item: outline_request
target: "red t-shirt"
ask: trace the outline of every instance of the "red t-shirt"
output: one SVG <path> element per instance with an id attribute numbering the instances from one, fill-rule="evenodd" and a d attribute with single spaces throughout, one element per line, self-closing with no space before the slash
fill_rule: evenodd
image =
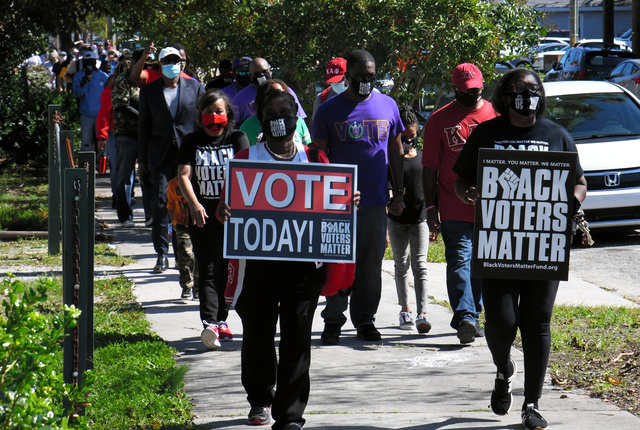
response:
<path id="1" fill-rule="evenodd" d="M 477 124 L 491 119 L 497 116 L 490 102 L 484 100 L 483 105 L 478 109 L 469 111 L 462 108 L 454 101 L 446 105 L 431 115 L 425 128 L 422 164 L 428 168 L 439 171 L 438 186 L 438 206 L 441 220 L 450 220 L 474 222 L 474 206 L 463 203 L 455 194 L 454 185 L 457 176 L 452 169 L 469 136 Z"/>

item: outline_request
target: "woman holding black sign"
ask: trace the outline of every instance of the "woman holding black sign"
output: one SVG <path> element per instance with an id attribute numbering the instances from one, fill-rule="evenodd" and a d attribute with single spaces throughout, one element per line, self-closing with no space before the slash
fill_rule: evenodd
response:
<path id="1" fill-rule="evenodd" d="M 246 390 L 251 408 L 248 418 L 248 424 L 265 425 L 271 421 L 270 410 L 275 422 L 272 429 L 300 430 L 305 421 L 302 416 L 308 400 L 310 388 L 309 369 L 310 365 L 312 321 L 324 280 L 324 268 L 312 262 L 269 260 L 246 260 L 242 290 L 237 297 L 235 308 L 243 322 L 243 339 L 241 359 L 242 383 Z M 258 107 L 257 116 L 266 140 L 239 153 L 235 158 L 261 161 L 306 163 L 310 162 L 329 163 L 324 151 L 309 148 L 300 142 L 294 142 L 298 107 L 296 101 L 289 93 L 269 88 Z M 222 200 L 218 209 L 218 216 L 222 222 L 229 221 L 232 209 Z M 278 317 L 280 322 L 279 363 L 276 356 L 275 339 Z M 359 193 L 355 192 L 354 200 L 357 204 Z"/>
<path id="2" fill-rule="evenodd" d="M 517 372 L 516 363 L 509 355 L 518 327 L 522 338 L 525 370 L 524 393 L 525 397 L 521 413 L 523 426 L 527 429 L 548 429 L 547 423 L 540 413 L 538 407 L 547 367 L 551 344 L 550 329 L 551 316 L 559 281 L 523 279 L 492 279 L 482 278 L 482 291 L 486 316 L 485 330 L 487 342 L 497 369 L 497 374 L 491 398 L 491 408 L 495 414 L 504 415 L 510 411 L 512 400 L 511 389 Z M 501 78 L 491 100 L 494 108 L 501 116 L 480 124 L 469 137 L 453 170 L 459 175 L 455 185 L 457 196 L 465 203 L 474 205 L 480 196 L 475 186 L 478 166 L 478 154 L 480 148 L 546 151 L 578 152 L 570 134 L 562 127 L 542 117 L 546 107 L 544 88 L 538 75 L 525 69 L 513 69 Z M 574 189 L 577 210 L 586 196 L 586 181 L 578 160 Z"/>

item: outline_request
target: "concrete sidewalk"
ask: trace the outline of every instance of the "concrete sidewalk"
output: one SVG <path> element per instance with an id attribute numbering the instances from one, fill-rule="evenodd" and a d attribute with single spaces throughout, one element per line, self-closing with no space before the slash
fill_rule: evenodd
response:
<path id="1" fill-rule="evenodd" d="M 513 355 L 520 369 L 514 386 L 514 406 L 511 413 L 503 417 L 494 415 L 488 407 L 495 371 L 485 339 L 479 339 L 470 346 L 461 346 L 449 323 L 452 314 L 446 307 L 429 303 L 428 319 L 434 327 L 427 336 L 399 329 L 397 296 L 393 279 L 393 262 L 385 261 L 383 265 L 383 293 L 376 324 L 382 334 L 382 341 L 373 343 L 358 340 L 350 321 L 345 325 L 340 344 L 333 346 L 322 345 L 319 340 L 323 327 L 320 311 L 326 304 L 322 298 L 314 319 L 311 376 L 311 393 L 305 416 L 305 429 L 395 429 L 418 430 L 455 429 L 521 429 L 519 410 L 523 400 L 522 354 L 514 348 Z M 235 430 L 251 428 L 245 424 L 249 407 L 240 379 L 241 323 L 235 311 L 230 313 L 228 322 L 235 338 L 217 351 L 207 351 L 200 342 L 201 327 L 197 301 L 179 299 L 178 271 L 172 268 L 161 274 L 150 273 L 156 258 L 151 242 L 151 229 L 143 226 L 144 218 L 140 202 L 135 208 L 136 228 L 122 229 L 111 206 L 108 178 L 100 177 L 98 181 L 96 212 L 98 219 L 110 225 L 108 232 L 121 254 L 133 256 L 137 262 L 118 271 L 136 281 L 135 292 L 157 334 L 178 350 L 177 363 L 188 365 L 185 390 L 192 400 L 197 423 L 203 428 Z M 552 386 L 548 379 L 539 405 L 552 430 L 582 430 L 586 428 L 640 429 L 640 419 L 575 389 L 566 391 Z M 569 282 L 562 283 L 557 303 L 595 305 L 636 306 L 631 302 L 571 275 Z M 429 294 L 437 301 L 447 301 L 444 264 L 429 263 Z"/>

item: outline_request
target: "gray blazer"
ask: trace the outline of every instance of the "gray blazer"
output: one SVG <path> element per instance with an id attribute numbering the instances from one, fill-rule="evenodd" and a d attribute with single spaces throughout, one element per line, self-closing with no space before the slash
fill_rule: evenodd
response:
<path id="1" fill-rule="evenodd" d="M 204 91 L 202 85 L 197 81 L 180 77 L 179 82 L 179 97 L 177 115 L 173 119 L 166 103 L 163 92 L 163 82 L 161 78 L 142 87 L 140 91 L 139 114 L 139 140 L 138 153 L 139 163 L 147 165 L 148 170 L 152 172 L 163 165 L 175 164 L 175 156 L 184 136 L 195 131 L 196 124 L 195 120 L 197 101 L 199 97 Z M 172 144 L 174 139 L 176 139 L 178 147 Z"/>

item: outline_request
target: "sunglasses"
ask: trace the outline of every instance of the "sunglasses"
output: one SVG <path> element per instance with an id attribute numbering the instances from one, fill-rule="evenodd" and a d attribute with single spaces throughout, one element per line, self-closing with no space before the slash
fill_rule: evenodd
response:
<path id="1" fill-rule="evenodd" d="M 511 85 L 512 91 L 517 94 L 521 94 L 528 91 L 534 94 L 540 94 L 541 90 L 541 85 L 522 82 L 517 82 L 512 84 Z"/>
<path id="2" fill-rule="evenodd" d="M 240 76 L 245 76 L 249 75 L 249 72 L 247 71 L 239 71 L 235 73 Z"/>

